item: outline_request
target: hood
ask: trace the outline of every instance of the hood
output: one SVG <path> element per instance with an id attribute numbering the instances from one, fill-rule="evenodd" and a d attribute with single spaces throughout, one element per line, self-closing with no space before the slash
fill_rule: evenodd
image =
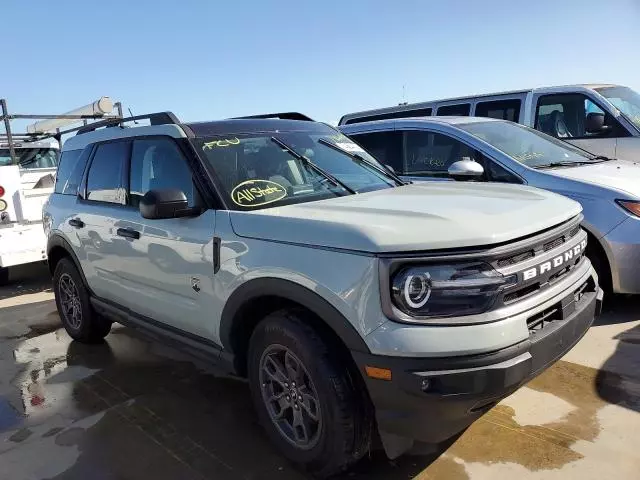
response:
<path id="1" fill-rule="evenodd" d="M 556 194 L 531 187 L 484 183 L 441 182 L 423 182 L 423 183 L 319 201 L 248 212 L 232 211 L 230 217 L 233 229 L 239 236 L 292 243 L 375 253 L 430 250 L 489 245 L 510 241 L 557 225 L 581 213 L 581 207 L 578 203 Z"/>
<path id="2" fill-rule="evenodd" d="M 583 165 L 575 167 L 554 169 L 546 172 L 555 175 L 605 187 L 626 191 L 636 197 L 640 197 L 640 163 L 623 160 L 615 160 L 588 165 Z"/>

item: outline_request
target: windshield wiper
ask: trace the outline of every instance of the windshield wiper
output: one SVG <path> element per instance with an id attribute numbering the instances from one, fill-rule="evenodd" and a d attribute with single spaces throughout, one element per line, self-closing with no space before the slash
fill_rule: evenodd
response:
<path id="1" fill-rule="evenodd" d="M 408 184 L 401 179 L 395 174 L 390 171 L 380 167 L 367 160 L 363 157 L 355 153 L 350 152 L 344 149 L 333 143 L 322 138 L 319 138 L 317 141 L 322 144 L 339 152 L 344 154 L 358 163 L 358 164 L 365 165 L 371 168 L 387 177 L 392 179 L 400 185 L 406 185 Z"/>
<path id="2" fill-rule="evenodd" d="M 278 138 L 272 136 L 271 141 L 275 143 L 290 154 L 295 158 L 301 161 L 306 165 L 337 186 L 341 187 L 352 195 L 358 193 L 350 187 L 339 180 L 316 164 L 307 157 L 298 153 L 291 147 Z"/>
<path id="3" fill-rule="evenodd" d="M 618 159 L 610 157 L 609 157 L 601 155 L 597 155 L 593 157 L 592 156 L 592 160 L 606 161 L 613 161 Z"/>
<path id="4" fill-rule="evenodd" d="M 537 169 L 545 169 L 550 168 L 567 167 L 583 165 L 587 165 L 593 163 L 589 161 L 566 161 L 564 162 L 553 162 L 546 164 L 537 165 L 532 168 Z"/>

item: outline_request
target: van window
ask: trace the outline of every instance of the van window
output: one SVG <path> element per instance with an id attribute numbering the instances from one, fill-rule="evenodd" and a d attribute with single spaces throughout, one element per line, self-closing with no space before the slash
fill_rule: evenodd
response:
<path id="1" fill-rule="evenodd" d="M 462 104 L 448 105 L 444 106 L 440 106 L 437 111 L 437 115 L 442 116 L 470 116 L 470 103 L 464 103 Z"/>
<path id="2" fill-rule="evenodd" d="M 178 147 L 170 138 L 148 138 L 134 141 L 131 160 L 129 194 L 129 204 L 137 207 L 141 198 L 151 189 L 179 189 L 185 194 L 190 207 L 195 206 L 195 188 L 191 169 Z"/>
<path id="3" fill-rule="evenodd" d="M 607 113 L 587 96 L 579 93 L 571 93 L 569 94 L 560 94 L 544 95 L 539 98 L 537 104 L 535 128 L 549 135 L 563 139 L 576 139 L 626 136 L 625 130 L 616 119 Z M 586 132 L 586 118 L 589 113 L 599 113 L 605 115 L 605 124 L 612 127 L 607 134 Z"/>
<path id="4" fill-rule="evenodd" d="M 130 142 L 121 142 L 101 143 L 97 148 L 88 173 L 87 184 L 87 199 L 106 203 L 125 204 L 125 192 L 122 183 L 124 164 L 129 154 L 130 146 Z"/>
<path id="5" fill-rule="evenodd" d="M 476 105 L 475 116 L 480 117 L 484 117 L 500 119 L 516 122 L 519 120 L 521 104 L 521 100 L 517 99 L 507 99 L 509 100 L 504 100 L 481 102 Z"/>
<path id="6" fill-rule="evenodd" d="M 368 116 L 363 117 L 353 118 L 345 122 L 345 124 L 351 124 L 372 121 L 388 119 L 416 117 L 431 116 L 432 112 L 432 108 L 422 108 L 420 109 L 404 110 Z"/>
<path id="7" fill-rule="evenodd" d="M 395 171 L 399 173 L 403 171 L 402 156 L 402 134 L 395 131 L 384 131 L 353 135 L 350 136 L 355 142 L 359 144 L 372 156 L 381 163 L 392 167 Z"/>
<path id="8" fill-rule="evenodd" d="M 406 148 L 405 152 L 406 168 L 403 173 L 408 175 L 417 174 L 424 174 L 432 176 L 448 176 L 448 169 L 454 162 L 465 159 L 476 160 L 477 152 L 467 145 L 453 138 L 443 134 L 426 131 L 410 130 L 405 132 L 406 138 Z"/>

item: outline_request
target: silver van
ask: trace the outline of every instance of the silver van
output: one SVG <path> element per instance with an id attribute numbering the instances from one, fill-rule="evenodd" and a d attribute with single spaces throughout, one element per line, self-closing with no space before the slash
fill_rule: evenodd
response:
<path id="1" fill-rule="evenodd" d="M 348 114 L 340 119 L 339 126 L 368 121 L 398 118 L 432 116 L 471 116 L 495 118 L 517 122 L 574 144 L 594 154 L 615 158 L 634 160 L 640 158 L 640 94 L 625 86 L 606 84 L 587 84 L 583 85 L 554 86 L 409 104 Z"/>
<path id="2" fill-rule="evenodd" d="M 603 289 L 617 293 L 640 294 L 640 164 L 592 154 L 530 128 L 508 121 L 485 118 L 455 117 L 432 117 L 385 120 L 352 124 L 340 127 L 341 131 L 359 144 L 381 162 L 391 167 L 399 174 L 411 180 L 470 180 L 528 185 L 546 189 L 565 195 L 581 203 L 584 210 L 583 227 L 589 232 L 590 240 L 587 254 L 597 270 Z M 470 202 L 468 208 L 471 213 L 478 207 Z"/>

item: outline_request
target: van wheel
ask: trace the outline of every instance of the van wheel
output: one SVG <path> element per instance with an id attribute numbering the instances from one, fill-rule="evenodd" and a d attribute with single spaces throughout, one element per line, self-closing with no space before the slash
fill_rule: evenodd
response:
<path id="1" fill-rule="evenodd" d="M 8 284 L 9 280 L 9 268 L 7 267 L 0 267 L 0 286 Z"/>
<path id="2" fill-rule="evenodd" d="M 287 458 L 318 477 L 327 477 L 345 470 L 364 455 L 370 448 L 372 424 L 371 409 L 354 384 L 348 370 L 329 346 L 309 325 L 310 321 L 305 321 L 305 312 L 294 310 L 282 310 L 269 315 L 255 329 L 250 340 L 248 359 L 249 383 L 253 401 L 261 423 L 271 440 Z"/>
<path id="3" fill-rule="evenodd" d="M 91 307 L 88 292 L 78 271 L 73 262 L 67 258 L 62 258 L 56 266 L 53 278 L 54 291 L 57 308 L 63 325 L 67 332 L 73 339 L 85 343 L 96 343 L 102 341 L 111 330 L 111 322 L 96 314 Z"/>

